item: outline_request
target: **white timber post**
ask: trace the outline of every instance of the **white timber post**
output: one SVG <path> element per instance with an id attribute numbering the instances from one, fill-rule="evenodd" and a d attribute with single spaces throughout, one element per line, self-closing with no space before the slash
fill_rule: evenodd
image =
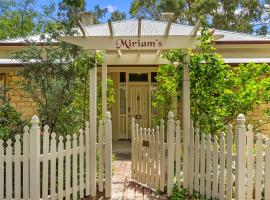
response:
<path id="1" fill-rule="evenodd" d="M 31 123 L 32 125 L 30 131 L 30 174 L 31 172 L 30 179 L 30 199 L 40 199 L 40 127 L 38 126 L 39 122 L 39 119 L 36 115 L 32 117 Z"/>
<path id="2" fill-rule="evenodd" d="M 189 61 L 189 55 L 187 51 L 186 50 L 185 63 L 183 69 L 183 100 L 182 98 L 183 104 L 183 138 L 184 142 L 183 147 L 184 154 L 183 161 L 183 184 L 184 188 L 188 189 L 189 181 L 189 162 L 189 151 L 190 131 L 190 121 L 191 123 L 190 116 L 190 80 Z"/>
<path id="3" fill-rule="evenodd" d="M 104 59 L 102 65 L 102 115 L 104 116 L 106 114 L 107 110 L 107 56 L 105 51 L 104 55 Z"/>
<path id="4" fill-rule="evenodd" d="M 96 155 L 97 127 L 97 68 L 95 67 L 90 70 L 90 76 L 89 74 L 90 80 L 90 96 L 89 94 L 90 100 L 90 109 L 89 113 L 90 121 L 89 119 L 90 124 L 89 128 L 90 138 L 90 169 L 86 169 L 91 171 L 90 172 L 90 194 L 92 197 L 96 196 Z"/>
<path id="5" fill-rule="evenodd" d="M 168 114 L 167 131 L 167 146 L 168 150 L 167 151 L 168 155 L 167 171 L 167 195 L 169 198 L 172 194 L 172 191 L 174 179 L 174 155 L 175 141 L 174 143 L 175 137 L 175 130 L 174 115 L 172 111 L 171 110 Z"/>
<path id="6" fill-rule="evenodd" d="M 111 113 L 109 112 L 107 112 L 105 118 L 105 158 L 106 156 L 105 167 L 106 172 L 105 175 L 105 196 L 106 198 L 110 198 L 111 197 L 112 185 L 112 128 L 111 117 Z"/>
<path id="7" fill-rule="evenodd" d="M 245 174 L 246 164 L 245 160 L 246 154 L 246 136 L 245 117 L 243 114 L 239 114 L 237 117 L 236 138 L 236 185 L 236 199 L 239 200 L 245 199 L 245 183 L 246 179 Z"/>

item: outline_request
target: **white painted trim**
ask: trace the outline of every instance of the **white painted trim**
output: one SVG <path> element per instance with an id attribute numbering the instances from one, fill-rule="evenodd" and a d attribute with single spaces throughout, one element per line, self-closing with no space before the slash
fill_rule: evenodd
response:
<path id="1" fill-rule="evenodd" d="M 162 49 L 160 50 L 173 49 L 183 49 L 196 48 L 196 44 L 198 43 L 197 36 L 191 35 L 172 35 L 168 37 L 164 36 L 113 36 L 115 37 L 107 36 L 89 36 L 85 37 L 79 36 L 63 36 L 56 38 L 66 42 L 80 46 L 88 50 L 118 50 L 116 49 L 123 50 L 157 50 Z M 117 46 L 116 44 L 120 44 L 120 40 L 127 41 L 128 45 L 121 45 Z M 223 35 L 215 35 L 215 40 L 223 38 Z M 137 45 L 131 46 L 129 45 L 129 41 L 133 42 Z M 142 46 L 142 43 L 152 43 L 145 46 Z"/>

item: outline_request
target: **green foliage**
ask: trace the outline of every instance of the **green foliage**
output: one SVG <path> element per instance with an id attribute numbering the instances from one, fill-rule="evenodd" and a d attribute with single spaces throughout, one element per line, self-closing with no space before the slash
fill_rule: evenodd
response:
<path id="1" fill-rule="evenodd" d="M 111 18 L 109 18 L 113 21 L 120 21 L 126 19 L 126 13 L 124 12 L 122 12 L 118 10 L 115 11 L 111 13 Z"/>
<path id="2" fill-rule="evenodd" d="M 162 12 L 171 12 L 175 13 L 174 20 L 175 21 L 186 24 L 193 25 L 197 22 L 200 16 L 206 16 L 208 20 L 207 20 L 210 26 L 219 29 L 226 30 L 230 30 L 244 32 L 253 32 L 259 28 L 265 26 L 269 27 L 268 21 L 269 17 L 269 12 L 264 7 L 265 1 L 255 0 L 236 1 L 236 0 L 231 1 L 215 0 L 208 1 L 202 0 L 192 0 L 194 1 L 186 0 L 133 0 L 130 10 L 131 16 L 136 17 L 140 16 L 144 18 L 158 19 L 162 19 Z"/>
<path id="3" fill-rule="evenodd" d="M 8 90 L 1 88 L 0 95 L 0 139 L 6 140 L 7 139 L 14 138 L 16 134 L 21 134 L 24 126 L 26 125 L 26 121 L 22 120 L 21 118 L 21 114 L 15 110 L 16 109 L 12 106 L 11 106 L 10 102 L 6 96 L 6 94 Z"/>
<path id="4" fill-rule="evenodd" d="M 155 93 L 155 97 L 153 103 L 154 109 L 158 110 L 158 114 L 159 118 L 167 119 L 166 118 L 169 111 L 173 110 L 172 99 L 176 96 L 177 82 L 175 81 L 176 75 L 176 70 L 174 66 L 172 65 L 163 65 L 165 66 L 161 66 L 158 68 L 157 77 L 158 88 Z"/>
<path id="5" fill-rule="evenodd" d="M 88 73 L 89 69 L 96 66 L 99 61 L 96 54 L 83 53 L 80 49 L 74 46 L 63 43 L 57 48 L 50 45 L 51 37 L 48 40 L 48 46 L 39 47 L 33 46 L 30 47 L 26 50 L 16 53 L 15 57 L 20 59 L 25 63 L 23 69 L 17 73 L 24 78 L 23 79 L 20 84 L 25 91 L 29 93 L 34 100 L 38 105 L 38 111 L 43 125 L 48 124 L 52 131 L 56 131 L 60 134 L 67 133 L 73 133 L 78 130 L 78 126 L 83 127 L 86 110 L 86 93 L 88 92 L 85 87 L 88 81 Z M 75 100 L 81 98 L 81 103 L 76 102 Z M 80 97 L 75 97 L 76 93 Z"/>
<path id="6" fill-rule="evenodd" d="M 34 0 L 14 1 L 16 0 L 0 0 L 0 28 L 1 26 L 0 33 L 0 39 L 4 39 L 12 37 L 12 38 L 17 37 L 25 36 L 36 31 L 33 31 L 36 29 L 35 25 L 35 21 L 37 18 L 37 13 L 34 9 Z"/>
<path id="7" fill-rule="evenodd" d="M 195 191 L 194 195 L 189 195 L 188 191 L 184 188 L 179 187 L 178 185 L 174 184 L 173 191 L 171 198 L 171 200 L 206 200 L 208 199 L 198 193 L 196 192 Z"/>
<path id="8" fill-rule="evenodd" d="M 247 114 L 248 111 L 252 111 L 255 105 L 260 103 L 269 102 L 270 80 L 267 76 L 270 72 L 270 67 L 266 64 L 258 64 L 250 63 L 245 65 L 241 64 L 235 68 L 225 64 L 221 56 L 217 54 L 216 50 L 213 45 L 213 40 L 212 33 L 204 22 L 202 27 L 199 47 L 200 51 L 193 51 L 189 52 L 190 56 L 190 61 L 189 65 L 190 69 L 191 93 L 191 112 L 193 120 L 199 122 L 200 126 L 201 132 L 205 133 L 214 134 L 223 130 L 224 125 L 234 120 L 239 113 Z M 175 95 L 171 90 L 171 85 L 176 79 L 176 89 L 179 100 L 182 96 L 182 86 L 183 66 L 187 63 L 184 59 L 185 53 L 181 50 L 174 50 L 165 55 L 172 63 L 178 62 L 179 64 L 176 70 L 176 74 L 169 74 L 159 69 L 158 79 L 172 81 L 163 81 L 157 88 L 156 99 L 163 99 L 163 101 L 157 102 L 155 106 L 160 110 L 165 109 L 158 112 L 168 112 L 167 108 L 171 106 L 171 101 L 164 98 L 171 99 Z M 173 68 L 172 64 L 165 67 L 161 65 L 161 68 Z M 167 107 L 162 108 L 163 104 Z M 165 78 L 162 76 L 171 76 Z M 169 105 L 166 105 L 166 100 Z"/>
<path id="9" fill-rule="evenodd" d="M 113 86 L 113 81 L 111 79 L 107 79 L 107 102 L 108 106 L 113 105 L 111 104 L 115 103 L 115 94 Z M 104 113 L 102 113 L 102 85 L 101 81 L 98 85 L 97 92 L 97 109 L 98 119 L 100 119 L 104 118 Z"/>

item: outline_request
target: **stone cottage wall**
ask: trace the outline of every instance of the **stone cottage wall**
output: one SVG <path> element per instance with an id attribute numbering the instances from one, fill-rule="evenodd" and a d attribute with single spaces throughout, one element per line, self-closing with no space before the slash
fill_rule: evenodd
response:
<path id="1" fill-rule="evenodd" d="M 6 73 L 6 85 L 9 89 L 8 93 L 7 95 L 11 102 L 11 104 L 16 110 L 22 114 L 22 118 L 25 119 L 31 119 L 31 117 L 35 114 L 36 114 L 37 105 L 29 95 L 21 89 L 20 90 L 18 82 L 22 79 L 18 76 L 17 76 L 15 72 L 8 72 L 10 73 Z"/>

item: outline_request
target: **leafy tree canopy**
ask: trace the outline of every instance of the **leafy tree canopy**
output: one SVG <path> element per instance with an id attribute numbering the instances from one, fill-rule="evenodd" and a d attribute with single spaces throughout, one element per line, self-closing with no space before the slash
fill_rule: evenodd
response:
<path id="1" fill-rule="evenodd" d="M 223 129 L 225 124 L 232 122 L 239 113 L 247 114 L 248 111 L 252 111 L 255 105 L 265 102 L 269 102 L 270 98 L 270 78 L 266 75 L 270 73 L 270 66 L 266 64 L 260 64 L 250 63 L 245 65 L 241 64 L 236 67 L 232 67 L 224 63 L 222 57 L 216 53 L 213 41 L 212 32 L 207 28 L 206 23 L 203 23 L 203 27 L 201 31 L 199 50 L 190 51 L 190 60 L 189 65 L 190 69 L 191 93 L 191 112 L 193 120 L 199 122 L 202 132 L 213 134 Z M 186 63 L 184 56 L 186 52 L 179 50 L 172 50 L 165 56 L 173 63 L 177 62 L 180 64 L 176 68 L 172 64 L 159 67 L 157 79 L 159 81 L 154 106 L 156 107 L 162 118 L 166 118 L 166 114 L 172 107 L 172 101 L 167 100 L 173 98 L 177 94 L 180 101 L 182 94 L 182 81 L 183 67 Z M 251 122 L 257 127 L 261 125 L 256 122 Z"/>
<path id="2" fill-rule="evenodd" d="M 38 13 L 37 12 L 34 8 L 34 0 L 23 0 L 19 1 L 13 0 L 0 0 L 0 39 L 12 38 L 17 37 L 25 36 L 31 33 L 35 32 L 35 30 L 39 28 L 35 26 L 35 21 L 37 18 Z"/>
<path id="3" fill-rule="evenodd" d="M 254 27 L 256 26 L 256 30 L 258 30 L 258 33 L 265 34 L 265 27 L 269 27 L 268 21 L 269 17 L 268 11 L 264 6 L 269 1 L 251 0 L 232 0 L 228 1 L 218 0 L 196 0 L 192 1 L 188 0 L 133 0 L 130 10 L 130 14 L 133 16 L 140 16 L 145 18 L 156 19 L 162 20 L 162 12 L 172 12 L 175 14 L 174 21 L 190 25 L 194 25 L 198 20 L 202 16 L 206 16 L 208 22 L 210 26 L 219 29 L 226 30 L 230 30 L 251 33 L 255 31 Z"/>

